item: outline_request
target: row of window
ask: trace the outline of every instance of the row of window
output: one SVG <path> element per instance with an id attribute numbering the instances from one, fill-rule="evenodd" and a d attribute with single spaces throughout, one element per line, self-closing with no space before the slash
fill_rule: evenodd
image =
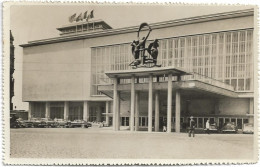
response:
<path id="1" fill-rule="evenodd" d="M 213 78 L 232 85 L 238 91 L 252 91 L 253 87 L 253 55 L 252 51 L 253 41 L 253 31 L 250 29 L 246 30 L 243 30 L 227 32 L 223 32 L 208 34 L 180 37 L 159 40 L 159 49 L 158 64 L 160 64 L 164 67 L 171 66 L 176 67 L 180 67 L 190 72 L 194 72 L 208 77 Z M 92 48 L 92 76 L 94 88 L 94 95 L 96 92 L 94 85 L 111 83 L 111 80 L 105 75 L 105 71 L 122 70 L 127 70 L 132 68 L 129 65 L 134 59 L 131 53 L 131 49 L 130 44 L 119 44 L 121 45 L 116 45 Z"/>
<path id="2" fill-rule="evenodd" d="M 210 120 L 210 124 L 216 123 L 219 128 L 223 127 L 225 123 L 230 122 L 234 122 L 238 129 L 242 129 L 244 124 L 247 123 L 248 123 L 248 118 L 244 118 L 228 117 L 221 117 L 217 118 L 213 117 L 195 117 L 193 118 L 196 124 L 196 128 L 204 128 L 206 127 L 206 123 L 208 119 Z M 142 116 L 140 117 L 139 118 L 139 126 L 142 127 L 148 127 L 148 117 L 146 116 Z M 129 126 L 129 117 L 121 117 L 120 122 L 121 120 L 121 126 Z M 182 126 L 182 128 L 184 128 L 186 127 L 190 119 L 188 119 L 188 121 L 184 121 L 184 119 L 185 118 L 181 117 L 180 122 Z M 167 121 L 167 117 L 160 117 L 159 120 L 159 127 L 162 128 L 163 124 L 163 120 Z M 174 128 L 175 117 L 172 117 L 172 124 Z M 153 116 L 152 125 L 153 127 L 155 122 Z"/>

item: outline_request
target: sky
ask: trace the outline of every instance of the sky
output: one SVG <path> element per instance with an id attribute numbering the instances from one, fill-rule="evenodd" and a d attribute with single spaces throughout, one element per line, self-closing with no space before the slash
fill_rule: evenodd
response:
<path id="1" fill-rule="evenodd" d="M 252 6 L 247 6 L 243 5 L 239 6 L 211 6 L 207 5 L 203 6 L 193 5 L 171 5 L 167 6 L 163 5 L 106 5 L 97 5 L 82 3 L 84 4 L 79 5 L 75 3 L 71 4 L 65 3 L 67 4 L 62 3 L 58 5 L 53 3 L 40 3 L 32 5 L 12 5 L 10 9 L 10 28 L 14 37 L 15 55 L 15 70 L 14 74 L 15 82 L 15 95 L 13 99 L 14 106 L 19 110 L 28 110 L 28 103 L 22 101 L 22 63 L 23 53 L 22 49 L 19 45 L 28 43 L 30 41 L 50 38 L 59 36 L 59 31 L 55 28 L 70 24 L 68 18 L 75 13 L 79 14 L 88 11 L 94 10 L 94 19 L 101 19 L 108 23 L 113 28 L 118 28 L 132 26 L 137 26 L 143 22 L 152 23 L 197 16 L 232 11 L 252 8 Z"/>

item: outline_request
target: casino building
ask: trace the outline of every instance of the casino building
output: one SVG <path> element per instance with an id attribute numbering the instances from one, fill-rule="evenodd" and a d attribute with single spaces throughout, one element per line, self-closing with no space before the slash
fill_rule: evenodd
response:
<path id="1" fill-rule="evenodd" d="M 226 122 L 234 122 L 240 130 L 244 123 L 254 122 L 254 102 L 256 82 L 254 70 L 257 61 L 254 57 L 253 46 L 254 36 L 254 9 L 237 11 L 192 17 L 149 24 L 152 30 L 147 43 L 154 39 L 159 39 L 159 49 L 158 62 L 162 67 L 132 69 L 129 65 L 134 59 L 131 50 L 130 44 L 136 37 L 139 25 L 124 28 L 114 29 L 103 20 L 94 20 L 87 22 L 77 22 L 57 28 L 60 32 L 60 37 L 32 41 L 22 45 L 23 49 L 23 82 L 22 97 L 24 102 L 29 102 L 29 118 L 60 118 L 68 120 L 104 121 L 116 130 L 123 126 L 128 126 L 131 131 L 143 129 L 150 131 L 160 131 L 163 120 L 167 119 L 168 132 L 174 131 L 178 132 L 182 129 L 185 122 L 193 115 L 197 128 L 204 128 L 207 118 L 221 126 Z"/>

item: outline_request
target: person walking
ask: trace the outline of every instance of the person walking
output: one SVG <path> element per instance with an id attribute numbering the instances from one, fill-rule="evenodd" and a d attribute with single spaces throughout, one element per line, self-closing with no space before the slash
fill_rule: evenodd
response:
<path id="1" fill-rule="evenodd" d="M 206 130 L 207 134 L 210 134 L 209 128 L 210 128 L 209 118 L 206 123 Z"/>
<path id="2" fill-rule="evenodd" d="M 166 125 L 167 123 L 165 118 L 163 121 L 163 132 L 166 132 L 167 130 L 166 126 L 168 125 Z"/>
<path id="3" fill-rule="evenodd" d="M 194 119 L 193 121 L 193 116 L 190 117 L 190 122 L 189 133 L 189 137 L 191 137 L 191 133 L 194 138 L 195 136 L 195 124 L 196 126 Z"/>

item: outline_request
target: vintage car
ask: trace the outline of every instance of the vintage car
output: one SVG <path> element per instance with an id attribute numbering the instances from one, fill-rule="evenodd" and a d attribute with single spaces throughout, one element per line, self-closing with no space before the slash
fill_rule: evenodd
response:
<path id="1" fill-rule="evenodd" d="M 28 127 L 26 121 L 21 118 L 18 118 L 17 121 L 20 128 L 24 128 Z"/>
<path id="2" fill-rule="evenodd" d="M 42 121 L 42 125 L 45 125 L 45 127 L 55 127 L 56 126 L 55 122 L 51 119 L 47 118 L 42 118 L 41 121 Z"/>
<path id="3" fill-rule="evenodd" d="M 10 128 L 19 128 L 19 122 L 17 121 L 18 117 L 17 118 L 16 114 L 11 113 L 10 116 Z"/>
<path id="4" fill-rule="evenodd" d="M 58 127 L 68 127 L 68 122 L 66 120 L 62 119 L 55 119 L 55 126 Z"/>
<path id="5" fill-rule="evenodd" d="M 87 122 L 83 120 L 75 120 L 71 122 L 70 125 L 71 128 L 80 127 L 84 128 L 88 128 L 89 126 L 88 127 L 88 122 Z"/>
<path id="6" fill-rule="evenodd" d="M 254 132 L 254 128 L 253 123 L 245 123 L 243 127 L 243 133 L 248 134 L 253 134 Z"/>
<path id="7" fill-rule="evenodd" d="M 47 124 L 40 118 L 31 118 L 30 120 L 32 123 L 34 128 L 41 128 L 46 127 Z"/>
<path id="8" fill-rule="evenodd" d="M 238 130 L 237 127 L 236 127 L 234 122 L 226 122 L 221 130 L 222 133 L 237 133 Z"/>
<path id="9" fill-rule="evenodd" d="M 24 122 L 26 126 L 26 128 L 32 128 L 33 126 L 33 122 L 30 120 L 24 120 Z"/>
<path id="10" fill-rule="evenodd" d="M 209 129 L 210 133 L 218 133 L 219 131 L 219 129 L 216 123 L 212 123 L 214 124 L 210 124 Z M 207 132 L 207 130 L 205 127 L 204 131 Z"/>

